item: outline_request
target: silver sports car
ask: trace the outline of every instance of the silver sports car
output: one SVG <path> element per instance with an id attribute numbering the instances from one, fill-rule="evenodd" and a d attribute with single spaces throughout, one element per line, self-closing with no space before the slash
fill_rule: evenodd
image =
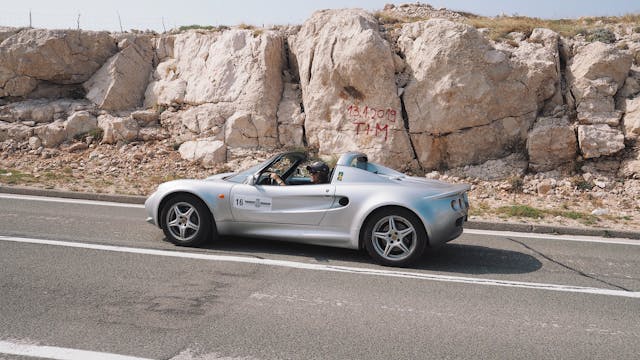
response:
<path id="1" fill-rule="evenodd" d="M 195 246 L 213 238 L 228 235 L 284 240 L 306 243 L 365 250 L 379 263 L 392 266 L 404 266 L 419 258 L 427 246 L 434 247 L 454 239 L 461 235 L 468 211 L 468 185 L 456 185 L 423 178 L 411 177 L 375 163 L 369 162 L 365 154 L 354 152 L 346 153 L 340 157 L 325 183 L 312 182 L 311 159 L 301 152 L 285 152 L 242 172 L 219 174 L 203 180 L 179 180 L 163 183 L 146 201 L 147 221 L 161 228 L 168 239 L 176 245 Z"/>

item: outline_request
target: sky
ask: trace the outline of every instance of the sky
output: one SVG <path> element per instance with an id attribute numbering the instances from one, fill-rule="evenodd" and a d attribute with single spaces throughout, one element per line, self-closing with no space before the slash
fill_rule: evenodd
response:
<path id="1" fill-rule="evenodd" d="M 145 0 L 141 1 L 129 0 L 0 0 L 0 26 L 28 26 L 30 12 L 32 26 L 39 28 L 76 28 L 79 22 L 81 29 L 119 31 L 121 23 L 123 30 L 133 29 L 162 31 L 181 26 L 194 24 L 205 25 L 237 25 L 243 23 L 258 26 L 301 24 L 316 10 L 331 8 L 362 8 L 373 11 L 382 9 L 387 2 L 398 5 L 412 1 L 374 0 L 318 0 L 314 1 L 292 0 L 273 0 L 269 1 L 249 0 Z M 574 18 L 584 16 L 599 16 L 622 15 L 630 13 L 640 13 L 640 1 L 634 0 L 499 0 L 433 0 L 421 1 L 437 8 L 444 7 L 489 16 L 504 14 L 546 18 Z"/>

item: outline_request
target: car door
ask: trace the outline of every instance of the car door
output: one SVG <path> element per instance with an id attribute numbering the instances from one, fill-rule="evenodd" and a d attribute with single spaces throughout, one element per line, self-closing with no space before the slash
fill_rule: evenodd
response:
<path id="1" fill-rule="evenodd" d="M 257 222 L 302 225 L 318 225 L 334 201 L 335 186 L 330 184 L 317 184 L 290 186 L 237 184 L 231 190 L 232 214 L 235 221 L 244 222 Z"/>

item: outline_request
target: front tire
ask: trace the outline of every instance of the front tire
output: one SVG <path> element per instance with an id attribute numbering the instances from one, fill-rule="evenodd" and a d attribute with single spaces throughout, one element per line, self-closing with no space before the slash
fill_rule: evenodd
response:
<path id="1" fill-rule="evenodd" d="M 167 239 L 176 245 L 183 246 L 198 246 L 209 240 L 211 236 L 213 225 L 209 210 L 203 202 L 198 198 L 192 195 L 186 194 L 180 194 L 169 199 L 162 209 L 160 219 L 162 229 Z"/>
<path id="2" fill-rule="evenodd" d="M 386 266 L 394 266 L 401 267 L 406 266 L 414 262 L 421 257 L 424 252 L 427 241 L 427 235 L 421 222 L 417 216 L 408 210 L 400 208 L 387 208 L 376 212 L 367 220 L 363 227 L 364 245 L 370 256 L 377 262 Z"/>

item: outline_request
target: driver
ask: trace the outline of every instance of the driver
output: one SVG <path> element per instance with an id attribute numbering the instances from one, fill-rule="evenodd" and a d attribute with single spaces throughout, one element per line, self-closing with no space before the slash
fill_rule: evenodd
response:
<path id="1" fill-rule="evenodd" d="M 327 164 L 321 161 L 317 161 L 306 167 L 311 176 L 311 184 L 323 184 L 329 182 L 329 168 Z M 271 179 L 275 180 L 278 185 L 282 186 L 287 185 L 277 173 L 271 173 Z"/>

